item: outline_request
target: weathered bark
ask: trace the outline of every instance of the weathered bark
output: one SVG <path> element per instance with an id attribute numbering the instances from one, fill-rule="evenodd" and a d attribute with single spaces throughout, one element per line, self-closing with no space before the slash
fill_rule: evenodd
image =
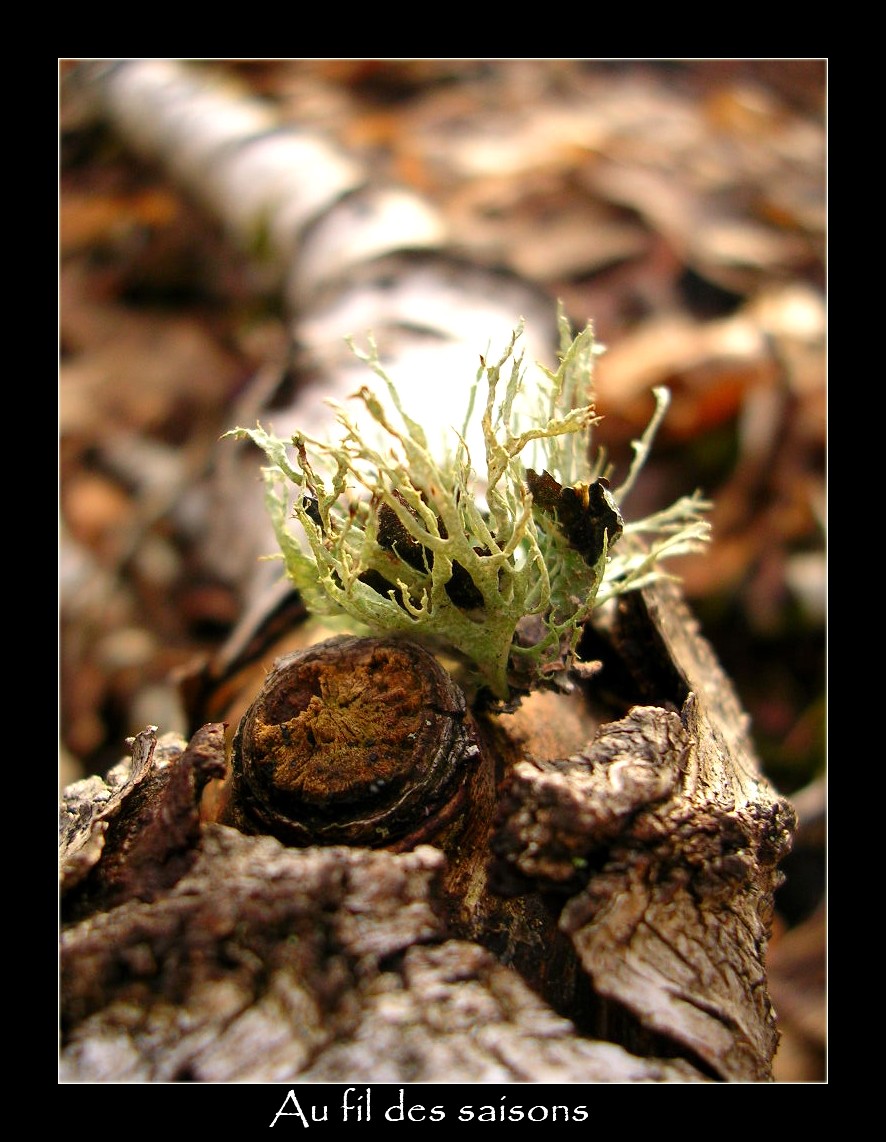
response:
<path id="1" fill-rule="evenodd" d="M 624 602 L 609 634 L 645 690 L 658 686 L 658 700 L 681 711 L 635 705 L 625 719 L 605 725 L 581 753 L 565 761 L 517 764 L 505 794 L 504 825 L 494 840 L 500 866 L 539 885 L 580 886 L 564 909 L 559 924 L 569 934 L 598 994 L 633 1012 L 645 1028 L 679 1041 L 687 1051 L 723 1077 L 742 1080 L 764 1080 L 777 1043 L 775 1017 L 767 994 L 763 961 L 772 918 L 774 890 L 781 881 L 775 866 L 788 850 L 796 815 L 760 778 L 742 714 L 730 685 L 673 586 L 664 584 Z"/>
<path id="2" fill-rule="evenodd" d="M 215 774 L 222 763 L 221 727 L 209 726 L 180 754 L 168 744 L 159 767 L 146 762 L 153 735 L 137 739 L 131 779 L 112 799 L 113 821 L 94 778 L 69 791 L 64 853 L 63 1074 L 66 1080 L 351 1081 L 603 1081 L 767 1080 L 777 1039 L 763 966 L 779 860 L 789 845 L 793 814 L 759 776 L 730 687 L 671 586 L 662 586 L 623 606 L 604 636 L 626 666 L 643 662 L 670 667 L 660 706 L 634 706 L 625 718 L 605 724 L 582 752 L 566 760 L 534 758 L 532 738 L 478 720 L 477 770 L 491 749 L 500 778 L 498 796 L 467 804 L 472 823 L 447 851 L 447 820 L 411 852 L 315 846 L 300 850 L 213 824 L 192 828 L 201 782 L 177 776 L 183 770 Z"/>
<path id="3" fill-rule="evenodd" d="M 659 584 L 602 615 L 588 634 L 590 651 L 604 662 L 599 691 L 577 676 L 546 713 L 554 727 L 466 711 L 473 780 L 457 784 L 469 824 L 458 835 L 416 830 L 409 845 L 296 848 L 219 824 L 202 787 L 225 767 L 223 728 L 249 680 L 244 671 L 304 614 L 290 592 L 266 593 L 268 577 L 245 575 L 274 541 L 259 527 L 255 454 L 233 447 L 212 478 L 224 531 L 207 535 L 207 559 L 244 586 L 245 622 L 222 653 L 186 686 L 195 733 L 190 744 L 138 735 L 131 760 L 103 782 L 93 777 L 66 791 L 62 835 L 62 1076 L 65 1081 L 488 1081 L 539 1082 L 767 1080 L 776 1040 L 763 966 L 779 860 L 788 846 L 794 816 L 762 778 L 735 695 L 674 587 Z M 371 327 L 411 415 L 426 424 L 460 425 L 466 392 L 487 342 L 504 343 L 520 314 L 532 336 L 554 341 L 553 306 L 531 286 L 449 258 L 431 212 L 398 190 L 376 188 L 328 143 L 277 128 L 265 108 L 228 96 L 173 62 L 135 61 L 100 70 L 94 82 L 109 116 L 142 150 L 165 161 L 246 242 L 260 230 L 272 236 L 277 278 L 295 310 L 294 331 L 306 384 L 291 408 L 274 413 L 274 428 L 322 433 L 330 418 L 313 394 L 343 398 L 366 378 L 342 338 Z M 526 359 L 550 357 L 530 342 Z M 575 724 L 568 749 L 558 729 Z M 304 186 L 307 154 L 314 183 Z"/>
<path id="4" fill-rule="evenodd" d="M 208 826 L 197 863 L 168 896 L 149 904 L 136 899 L 68 929 L 62 943 L 62 986 L 66 1038 L 61 1071 L 64 1081 L 334 1082 L 339 1081 L 459 1082 L 693 1081 L 699 1074 L 684 1062 L 636 1059 L 616 1045 L 581 1040 L 568 1021 L 555 1015 L 516 976 L 478 946 L 447 939 L 434 907 L 434 885 L 442 871 L 442 856 L 427 846 L 405 855 L 336 848 L 292 851 L 271 838 L 251 838 L 221 826 Z"/>

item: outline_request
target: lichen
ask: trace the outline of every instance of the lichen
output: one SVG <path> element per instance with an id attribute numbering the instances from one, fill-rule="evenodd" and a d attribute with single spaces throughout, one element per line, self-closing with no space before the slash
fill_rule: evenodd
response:
<path id="1" fill-rule="evenodd" d="M 355 396 L 370 417 L 371 435 L 341 406 L 335 407 L 342 438 L 332 444 L 297 433 L 287 442 L 258 427 L 233 429 L 228 435 L 252 440 L 266 455 L 266 499 L 288 576 L 314 614 L 347 616 L 353 629 L 402 633 L 458 656 L 468 688 L 503 702 L 544 683 L 573 663 L 580 633 L 595 606 L 659 577 L 661 560 L 697 549 L 707 538 L 706 503 L 696 494 L 643 521 L 624 523 L 619 505 L 637 477 L 668 403 L 666 390 L 656 390 L 657 412 L 635 451 L 634 463 L 621 489 L 609 492 L 604 454 L 591 458 L 591 429 L 598 421 L 593 404 L 593 363 L 598 351 L 590 324 L 575 337 L 561 313 L 561 354 L 556 372 L 542 367 L 534 393 L 528 391 L 521 350 L 522 322 L 498 361 L 483 359 L 471 390 L 461 433 L 453 431 L 452 447 L 438 456 L 429 445 L 426 430 L 410 417 L 370 338 L 368 353 L 353 349 L 383 383 L 386 401 L 366 385 Z M 466 442 L 475 417 L 479 416 L 484 456 L 472 456 Z M 524 467 L 525 453 L 537 467 Z"/>

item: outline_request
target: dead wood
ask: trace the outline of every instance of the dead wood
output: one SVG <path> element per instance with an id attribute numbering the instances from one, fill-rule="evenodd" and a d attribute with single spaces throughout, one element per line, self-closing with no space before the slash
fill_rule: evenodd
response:
<path id="1" fill-rule="evenodd" d="M 65 933 L 62 961 L 66 1039 L 61 1077 L 67 1081 L 333 1082 L 338 1081 L 584 1082 L 602 1079 L 629 1081 L 691 1081 L 699 1076 L 685 1062 L 634 1059 L 618 1046 L 581 1040 L 567 1020 L 555 1015 L 511 972 L 478 946 L 447 939 L 435 911 L 434 885 L 443 870 L 441 854 L 427 846 L 403 855 L 337 848 L 291 851 L 272 838 L 249 838 L 223 826 L 207 826 L 197 863 L 167 896 L 150 904 L 135 900 L 76 925 Z"/>
<path id="2" fill-rule="evenodd" d="M 673 1038 L 725 1079 L 765 1080 L 777 1042 L 775 1016 L 767 993 L 763 962 L 772 919 L 774 890 L 782 881 L 776 864 L 787 853 L 796 819 L 793 810 L 762 781 L 747 734 L 747 725 L 732 689 L 674 586 L 664 584 L 624 602 L 609 634 L 645 689 L 659 688 L 659 698 L 672 708 L 635 706 L 625 719 L 605 725 L 582 753 L 563 762 L 524 762 L 515 767 L 504 797 L 504 825 L 494 840 L 500 866 L 540 884 L 573 886 L 585 881 L 563 910 L 559 925 L 569 934 L 597 993 L 632 1011 L 644 1027 Z"/>
<path id="3" fill-rule="evenodd" d="M 65 919 L 62 958 L 63 1028 L 62 1075 L 66 1081 L 481 1081 L 588 1082 L 732 1080 L 766 1081 L 777 1040 L 764 963 L 779 859 L 788 847 L 794 814 L 760 778 L 733 693 L 673 587 L 666 584 L 627 604 L 609 623 L 604 636 L 625 665 L 653 664 L 647 683 L 669 670 L 671 681 L 658 706 L 636 706 L 623 718 L 603 725 L 581 753 L 561 761 L 535 759 L 524 741 L 481 732 L 485 750 L 498 748 L 499 792 L 492 805 L 479 805 L 480 825 L 462 833 L 461 877 L 452 877 L 444 848 L 421 843 L 411 853 L 338 846 L 296 849 L 212 823 L 193 828 L 202 781 L 222 765 L 221 727 L 206 726 L 187 749 L 167 743 L 155 761 L 153 733 L 139 736 L 127 778 L 101 790 L 96 778 L 68 791 L 63 856 Z"/>
<path id="4" fill-rule="evenodd" d="M 292 846 L 206 819 L 203 789 L 226 765 L 222 720 L 233 701 L 238 669 L 267 649 L 270 629 L 286 629 L 294 609 L 244 572 L 272 545 L 259 527 L 254 455 L 242 450 L 213 476 L 221 531 L 207 536 L 207 557 L 244 584 L 244 606 L 254 609 L 221 656 L 190 683 L 190 710 L 206 712 L 190 742 L 138 735 L 131 758 L 103 781 L 93 777 L 66 790 L 61 821 L 63 1081 L 141 1081 L 667 1082 L 768 1080 L 778 1034 L 766 987 L 765 960 L 778 862 L 788 848 L 794 814 L 761 777 L 741 707 L 676 589 L 663 583 L 602 616 L 588 637 L 625 696 L 599 716 L 599 729 L 563 754 L 489 716 L 469 717 L 475 783 L 458 786 L 470 819 L 455 850 L 443 834 L 423 834 L 412 848 Z M 524 283 L 454 260 L 426 216 L 415 215 L 415 252 L 383 222 L 383 195 L 321 143 L 274 130 L 259 112 L 204 87 L 184 70 L 132 62 L 106 70 L 97 80 L 108 115 L 145 150 L 164 161 L 246 239 L 262 211 L 281 253 L 276 267 L 299 316 L 294 325 L 302 375 L 312 380 L 275 423 L 314 431 L 303 415 L 325 416 L 313 394 L 344 396 L 355 388 L 355 361 L 341 346 L 343 336 L 372 327 L 411 410 L 424 419 L 410 392 L 454 396 L 456 414 L 433 408 L 427 423 L 459 422 L 464 402 L 451 377 L 473 378 L 477 349 L 521 315 L 553 338 L 552 306 Z M 305 153 L 329 175 L 307 194 L 290 178 Z M 593 702 L 579 678 L 558 699 L 570 713 Z M 355 226 L 346 244 L 331 241 L 342 218 Z M 275 187 L 258 205 L 245 188 Z"/>

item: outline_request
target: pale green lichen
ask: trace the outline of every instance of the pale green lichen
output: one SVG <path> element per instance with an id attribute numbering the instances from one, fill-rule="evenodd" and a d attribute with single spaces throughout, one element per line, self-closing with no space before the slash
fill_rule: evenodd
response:
<path id="1" fill-rule="evenodd" d="M 695 550 L 708 536 L 704 501 L 695 494 L 654 516 L 624 526 L 625 538 L 615 546 L 623 525 L 616 506 L 633 484 L 667 404 L 666 390 L 656 391 L 657 413 L 636 449 L 630 474 L 613 499 L 598 481 L 605 475 L 602 456 L 590 460 L 590 428 L 597 422 L 591 398 L 594 355 L 598 352 L 590 325 L 575 338 L 561 315 L 561 358 L 556 373 L 542 368 L 536 393 L 526 393 L 519 325 L 498 362 L 481 361 L 460 434 L 453 431 L 453 448 L 436 456 L 421 425 L 409 416 L 371 341 L 368 354 L 357 353 L 383 382 L 387 403 L 366 386 L 355 395 L 369 415 L 379 446 L 374 445 L 342 406 L 335 410 L 342 437 L 333 444 L 296 434 L 287 442 L 259 427 L 234 429 L 229 435 L 249 438 L 266 453 L 266 498 L 288 576 L 315 614 L 348 616 L 355 629 L 402 633 L 453 653 L 466 667 L 465 683 L 502 701 L 539 685 L 572 663 L 582 628 L 596 605 L 657 578 L 661 559 Z M 466 440 L 479 406 L 484 456 L 471 457 Z M 534 395 L 534 415 L 517 417 L 517 405 Z M 525 468 L 522 457 L 529 451 L 535 468 Z"/>

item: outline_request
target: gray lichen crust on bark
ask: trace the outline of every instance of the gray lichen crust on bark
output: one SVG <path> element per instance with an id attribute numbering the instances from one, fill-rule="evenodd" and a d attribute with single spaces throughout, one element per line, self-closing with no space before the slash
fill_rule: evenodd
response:
<path id="1" fill-rule="evenodd" d="M 136 899 L 70 927 L 64 934 L 62 952 L 63 1014 L 66 1026 L 61 1081 L 119 1082 L 438 1081 L 482 1082 L 697 1081 L 699 1074 L 683 1061 L 635 1059 L 617 1045 L 587 1042 L 532 994 L 519 977 L 478 946 L 448 939 L 435 910 L 434 885 L 442 871 L 442 856 L 429 846 L 404 854 L 340 848 L 293 850 L 268 837 L 246 837 L 225 826 L 207 826 L 198 860 L 171 892 L 150 904 Z"/>

